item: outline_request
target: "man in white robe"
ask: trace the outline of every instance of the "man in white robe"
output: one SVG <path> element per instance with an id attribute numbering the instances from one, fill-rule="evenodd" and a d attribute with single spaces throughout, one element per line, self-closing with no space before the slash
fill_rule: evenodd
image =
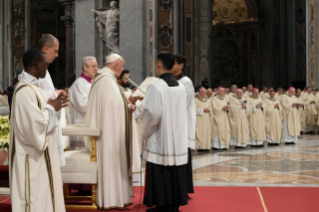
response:
<path id="1" fill-rule="evenodd" d="M 246 93 L 247 89 L 246 85 L 245 87 L 244 85 L 242 88 L 243 95 Z"/>
<path id="2" fill-rule="evenodd" d="M 249 98 L 252 94 L 253 89 L 253 85 L 252 84 L 248 84 L 247 90 L 244 94 L 244 98 L 246 99 L 250 99 Z"/>
<path id="3" fill-rule="evenodd" d="M 56 140 L 55 129 L 58 123 L 54 114 L 63 107 L 66 107 L 68 99 L 64 99 L 62 92 L 55 100 L 47 100 L 43 91 L 38 87 L 39 83 L 39 78 L 45 77 L 47 65 L 47 60 L 43 53 L 38 50 L 28 50 L 23 57 L 23 63 L 25 70 L 20 76 L 21 80 L 16 89 L 13 99 L 10 132 L 10 161 L 9 163 L 12 212 L 20 212 L 24 211 L 29 212 L 65 212 L 59 156 Z"/>
<path id="4" fill-rule="evenodd" d="M 229 94 L 226 96 L 228 96 L 228 100 L 229 102 L 233 100 L 233 98 L 236 98 L 237 85 L 233 84 L 235 85 L 231 85 L 231 89 Z"/>
<path id="5" fill-rule="evenodd" d="M 156 71 L 160 79 L 152 83 L 148 88 L 144 101 L 144 109 L 142 113 L 143 125 L 143 132 L 142 136 L 145 141 L 145 145 L 143 155 L 143 159 L 147 160 L 146 167 L 146 173 L 144 199 L 144 204 L 149 207 L 156 205 L 156 208 L 148 209 L 145 211 L 178 211 L 179 206 L 188 204 L 187 195 L 187 173 L 188 151 L 188 136 L 187 100 L 185 87 L 174 78 L 170 71 L 173 67 L 175 62 L 175 58 L 171 53 L 163 52 L 158 54 L 156 62 Z"/>
<path id="6" fill-rule="evenodd" d="M 259 93 L 259 96 L 264 102 L 266 98 L 265 94 L 266 95 L 268 92 L 268 88 L 265 86 L 264 86 L 262 91 Z"/>
<path id="7" fill-rule="evenodd" d="M 192 150 L 196 149 L 195 137 L 196 125 L 196 109 L 194 95 L 194 86 L 190 78 L 189 78 L 183 74 L 183 71 L 186 64 L 187 59 L 184 56 L 180 55 L 176 55 L 175 58 L 175 63 L 172 70 L 171 71 L 174 77 L 182 84 L 183 84 L 186 90 L 187 104 L 187 116 L 188 132 L 187 130 L 188 138 L 188 155 L 187 172 L 188 176 L 187 177 L 187 181 L 188 193 L 194 193 L 193 182 L 192 158 Z M 207 89 L 210 90 L 210 95 L 211 97 L 213 93 L 212 89 Z"/>
<path id="8" fill-rule="evenodd" d="M 140 145 L 137 126 L 137 120 L 136 111 L 132 114 L 132 155 L 132 173 L 140 173 L 141 171 L 141 158 Z M 124 78 L 126 77 L 131 78 L 130 71 L 128 70 L 124 70 L 118 79 L 118 81 L 125 96 L 130 103 L 134 105 L 136 104 L 136 102 L 144 99 L 140 96 L 136 97 L 132 96 L 133 94 L 132 90 L 128 87 L 132 85 Z M 138 111 L 138 106 L 134 109 Z"/>
<path id="9" fill-rule="evenodd" d="M 300 124 L 300 115 L 298 109 L 303 106 L 302 105 L 298 103 L 298 101 L 295 96 L 295 88 L 291 87 L 290 87 L 288 91 L 288 94 L 284 94 L 281 101 L 281 105 L 283 106 L 283 116 L 284 114 L 283 130 L 281 140 L 282 143 L 289 143 L 294 144 L 298 141 L 298 137 L 300 134 L 301 129 Z"/>
<path id="10" fill-rule="evenodd" d="M 230 147 L 229 146 L 231 138 L 231 133 L 228 115 L 229 111 L 230 104 L 229 103 L 224 97 L 225 96 L 225 92 L 224 88 L 220 87 L 219 86 L 217 93 L 217 94 L 214 98 L 212 106 L 212 115 L 213 113 L 212 123 L 211 146 L 216 150 L 226 149 Z"/>
<path id="11" fill-rule="evenodd" d="M 59 46 L 59 42 L 57 38 L 50 34 L 45 34 L 39 39 L 37 47 L 39 50 L 43 52 L 46 57 L 48 63 L 51 64 L 58 56 Z M 48 69 L 46 73 L 45 78 L 43 78 L 39 79 L 39 86 L 45 94 L 46 100 L 47 101 L 50 99 L 54 99 L 61 93 L 62 93 L 64 97 L 62 98 L 68 98 L 68 94 L 62 90 L 58 90 L 56 91 Z M 60 166 L 65 166 L 64 149 L 64 145 L 62 135 L 62 131 L 61 126 L 59 123 L 58 125 L 55 129 L 55 135 L 57 136 L 56 143 L 58 147 L 60 159 Z M 56 113 L 55 114 L 57 120 L 60 124 L 61 116 L 61 110 Z M 19 75 L 19 81 L 21 81 L 21 75 Z"/>
<path id="12" fill-rule="evenodd" d="M 69 93 L 70 97 L 70 101 L 68 109 L 68 124 L 84 124 L 85 120 L 85 110 L 87 106 L 89 93 L 91 88 L 92 80 L 96 74 L 98 70 L 98 64 L 95 57 L 87 56 L 82 59 L 82 69 L 83 71 L 79 78 L 76 80 L 70 88 Z M 83 148 L 85 146 L 84 141 L 84 136 L 72 136 L 70 139 L 70 147 L 75 149 L 79 148 Z"/>
<path id="13" fill-rule="evenodd" d="M 123 67 L 125 63 L 124 59 L 120 56 L 116 54 L 112 54 L 107 58 L 106 67 L 98 71 L 97 76 L 93 82 L 89 96 L 86 113 L 85 124 L 87 127 L 98 128 L 102 131 L 101 136 L 96 139 L 96 148 L 98 172 L 97 197 L 96 199 L 98 207 L 103 210 L 118 209 L 123 209 L 124 207 L 132 204 L 131 197 L 130 179 L 132 175 L 131 166 L 131 148 L 132 144 L 131 139 L 131 113 L 135 110 L 134 106 L 128 103 L 126 98 L 119 85 L 117 79 L 124 69 Z M 86 142 L 86 148 L 91 149 L 91 142 Z"/>
<path id="14" fill-rule="evenodd" d="M 317 127 L 317 121 L 318 115 L 316 107 L 316 100 L 314 95 L 313 94 L 311 86 L 310 88 L 309 86 L 307 92 L 303 94 L 303 99 L 305 107 L 306 115 L 306 128 L 305 132 L 310 134 L 314 134 L 315 128 L 316 125 Z"/>

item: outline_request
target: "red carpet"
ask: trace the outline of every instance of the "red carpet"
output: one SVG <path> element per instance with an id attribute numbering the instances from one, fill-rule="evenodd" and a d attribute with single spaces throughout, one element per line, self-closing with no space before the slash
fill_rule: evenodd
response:
<path id="1" fill-rule="evenodd" d="M 307 188 L 287 187 L 289 188 L 282 187 L 278 188 L 268 187 L 262 187 L 260 189 L 264 199 L 267 208 L 269 212 L 318 212 L 319 210 L 318 202 L 319 198 L 319 188 Z"/>
<path id="2" fill-rule="evenodd" d="M 204 212 L 208 211 L 219 212 L 263 212 L 265 211 L 262 206 L 261 200 L 256 187 L 195 187 L 195 194 L 189 196 L 191 197 L 188 206 L 180 207 L 180 211 L 185 212 Z M 260 189 L 266 206 L 269 212 L 319 212 L 318 206 L 319 188 L 282 188 L 264 187 Z M 140 187 L 135 187 L 134 189 L 136 197 L 132 199 L 133 205 L 129 207 L 122 211 L 129 212 L 136 212 L 140 194 Z M 0 212 L 11 212 L 11 205 L 10 200 L 5 200 L 9 197 L 0 196 Z M 67 212 L 92 212 L 94 211 L 82 210 L 70 210 Z M 145 211 L 146 207 L 142 204 L 139 211 Z M 111 210 L 115 212 L 119 210 Z"/>

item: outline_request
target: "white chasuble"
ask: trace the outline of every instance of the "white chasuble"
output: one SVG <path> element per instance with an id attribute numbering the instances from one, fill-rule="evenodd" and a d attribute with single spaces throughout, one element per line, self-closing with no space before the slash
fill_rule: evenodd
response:
<path id="1" fill-rule="evenodd" d="M 307 126 L 312 126 L 317 125 L 317 118 L 315 117 L 318 117 L 317 114 L 316 104 L 314 103 L 309 103 L 312 101 L 316 102 L 315 96 L 311 93 L 309 94 L 308 92 L 303 94 L 303 100 L 305 105 L 306 111 L 306 122 Z"/>
<path id="2" fill-rule="evenodd" d="M 141 158 L 140 145 L 137 124 L 136 116 L 134 115 L 137 113 L 133 113 L 132 116 L 132 173 L 140 173 L 141 171 Z M 128 101 L 129 101 L 130 96 L 133 94 L 131 90 L 129 89 L 125 89 L 121 88 L 124 94 Z M 136 107 L 136 110 L 138 110 L 138 107 Z"/>
<path id="3" fill-rule="evenodd" d="M 20 81 L 15 91 L 13 99 L 10 129 L 10 161 L 9 165 L 10 175 L 10 182 L 12 209 L 13 212 L 20 212 L 24 211 L 29 212 L 65 212 L 60 165 L 59 154 L 56 142 L 56 138 L 55 129 L 57 125 L 54 108 L 46 103 L 45 94 L 34 83 L 38 84 L 38 80 L 24 71 L 23 75 L 28 77 L 21 78 L 25 81 Z"/>
<path id="4" fill-rule="evenodd" d="M 298 107 L 298 111 L 300 116 L 299 115 L 300 121 L 300 125 L 301 131 L 305 131 L 306 129 L 306 115 L 305 108 L 303 100 L 301 96 L 299 97 L 295 96 L 295 97 L 297 101 L 297 103 L 301 104 L 303 106 Z M 319 104 L 318 99 L 316 103 L 317 105 Z"/>
<path id="5" fill-rule="evenodd" d="M 44 93 L 45 100 L 46 102 L 50 99 L 55 99 L 57 96 L 55 92 L 55 88 L 52 80 L 48 70 L 47 70 L 45 78 L 41 79 L 39 79 L 39 87 Z M 55 129 L 55 134 L 57 138 L 56 137 L 55 141 L 59 151 L 60 161 L 60 166 L 65 166 L 64 148 L 64 144 L 62 134 L 61 124 L 58 124 L 56 128 Z M 61 118 L 61 110 L 55 113 L 55 117 L 57 122 L 60 122 Z M 25 71 L 22 71 L 18 78 L 20 80 L 18 81 L 23 81 L 23 76 L 25 75 Z"/>
<path id="6" fill-rule="evenodd" d="M 85 79 L 81 77 L 80 76 L 73 84 L 70 88 L 69 92 L 70 100 L 67 113 L 68 124 L 84 124 L 85 122 L 85 117 L 84 112 L 87 106 L 89 93 L 91 88 L 91 83 L 90 83 Z M 71 147 L 84 147 L 84 137 L 82 136 L 71 136 L 70 140 L 71 144 Z"/>
<path id="7" fill-rule="evenodd" d="M 217 94 L 214 98 L 212 106 L 213 119 L 212 124 L 212 132 L 211 136 L 212 142 L 212 147 L 220 149 L 224 148 L 228 148 L 230 143 L 231 137 L 231 133 L 228 115 L 229 111 L 225 112 L 223 109 L 223 107 L 228 105 L 228 99 L 223 98 L 218 95 Z"/>
<path id="8" fill-rule="evenodd" d="M 281 142 L 296 142 L 301 130 L 300 125 L 300 119 L 299 108 L 295 107 L 292 107 L 292 104 L 297 103 L 298 100 L 294 96 L 290 96 L 286 94 L 284 94 L 281 101 L 281 104 L 283 108 L 283 115 L 284 119 L 283 126 L 283 130 L 282 135 Z"/>
<path id="9" fill-rule="evenodd" d="M 195 111 L 197 115 L 196 118 L 196 148 L 199 149 L 203 149 L 210 150 L 211 148 L 211 131 L 212 127 L 211 126 L 212 121 L 211 114 L 212 116 L 211 100 L 206 98 L 207 99 L 203 99 L 199 96 L 195 98 L 195 103 L 196 107 Z M 208 113 L 204 112 L 205 107 L 206 108 L 207 108 L 211 111 Z"/>
<path id="10" fill-rule="evenodd" d="M 229 114 L 229 121 L 231 129 L 231 145 L 233 145 L 241 147 L 246 147 L 249 141 L 249 132 L 248 111 L 249 109 L 247 105 L 247 100 L 243 98 L 239 99 L 237 96 L 231 99 L 230 105 L 231 105 Z M 246 109 L 242 108 L 242 104 L 246 104 Z"/>
<path id="11" fill-rule="evenodd" d="M 196 110 L 194 94 L 194 89 L 192 81 L 187 77 L 185 76 L 178 81 L 183 84 L 186 90 L 187 105 L 188 131 L 188 147 L 192 149 L 196 149 L 195 139 L 196 125 Z"/>
<path id="12" fill-rule="evenodd" d="M 266 139 L 268 143 L 280 143 L 281 135 L 282 135 L 283 123 L 282 107 L 280 102 L 276 98 L 272 99 L 270 98 L 266 98 L 265 100 L 264 115 L 266 130 L 267 139 Z M 275 109 L 275 104 L 276 106 L 278 103 L 279 107 Z"/>
<path id="13" fill-rule="evenodd" d="M 265 122 L 264 119 L 263 108 L 257 108 L 256 105 L 258 104 L 262 105 L 262 99 L 258 97 L 259 98 L 255 98 L 251 96 L 247 99 L 248 101 L 248 106 L 249 104 L 250 108 L 248 111 L 248 117 L 250 128 L 250 133 L 251 139 L 250 144 L 253 145 L 262 145 L 266 138 Z"/>
<path id="14" fill-rule="evenodd" d="M 169 87 L 163 79 L 159 79 L 151 84 L 148 88 L 146 95 L 143 101 L 144 108 L 141 115 L 143 122 L 143 130 L 142 137 L 145 142 L 145 146 L 143 150 L 143 159 L 152 163 L 165 166 L 178 166 L 187 164 L 188 160 L 187 118 L 187 113 L 186 94 L 185 87 L 179 82 L 179 86 Z"/>
<path id="15" fill-rule="evenodd" d="M 130 123 L 129 118 L 127 101 L 118 84 L 114 72 L 110 69 L 106 67 L 98 71 L 97 76 L 93 83 L 90 91 L 86 113 L 85 124 L 87 127 L 98 128 L 101 130 L 101 136 L 96 139 L 96 148 L 98 172 L 97 197 L 97 204 L 100 209 L 108 210 L 109 209 L 121 209 L 128 205 L 132 204 L 130 196 L 130 167 L 130 145 L 128 136 L 130 136 L 128 123 Z M 87 149 L 91 149 L 91 142 L 86 142 Z"/>

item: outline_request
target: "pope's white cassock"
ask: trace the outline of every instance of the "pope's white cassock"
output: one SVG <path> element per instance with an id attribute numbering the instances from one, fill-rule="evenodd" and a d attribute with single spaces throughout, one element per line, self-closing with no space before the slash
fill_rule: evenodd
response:
<path id="1" fill-rule="evenodd" d="M 130 116 L 128 105 L 126 98 L 117 82 L 116 76 L 112 70 L 107 67 L 105 67 L 97 72 L 97 76 L 93 82 L 87 106 L 85 124 L 87 127 L 98 128 L 102 131 L 101 136 L 97 138 L 96 144 L 97 154 L 98 175 L 97 194 L 97 204 L 100 209 L 108 210 L 109 209 L 122 209 L 126 206 L 132 204 L 130 196 L 131 192 L 130 187 L 130 173 L 129 168 L 131 164 L 130 156 L 131 154 L 130 129 L 131 125 Z M 86 142 L 87 149 L 91 149 L 91 142 Z"/>
<path id="2" fill-rule="evenodd" d="M 301 129 L 300 126 L 300 115 L 297 107 L 292 107 L 293 104 L 298 102 L 294 95 L 292 96 L 285 94 L 282 97 L 281 103 L 283 108 L 283 117 L 284 115 L 283 129 L 281 141 L 283 143 L 292 143 L 292 142 L 296 143 L 300 134 Z"/>
<path id="3" fill-rule="evenodd" d="M 39 88 L 44 92 L 45 96 L 45 100 L 46 102 L 50 99 L 54 99 L 58 96 L 57 95 L 55 92 L 55 88 L 49 72 L 47 70 L 45 78 L 41 79 L 39 79 Z M 57 122 L 59 123 L 57 127 L 55 129 L 55 133 L 56 139 L 55 141 L 58 148 L 60 159 L 60 166 L 65 166 L 66 162 L 65 163 L 64 151 L 64 147 L 62 135 L 62 131 L 60 122 L 61 118 L 61 110 L 54 114 Z M 18 76 L 19 81 L 22 81 L 23 77 L 24 71 Z"/>
<path id="4" fill-rule="evenodd" d="M 282 107 L 280 101 L 275 98 L 273 98 L 273 99 L 270 97 L 265 99 L 264 116 L 265 123 L 266 129 L 266 136 L 267 134 L 266 140 L 268 143 L 275 144 L 279 144 L 281 139 L 283 126 L 282 123 Z M 276 106 L 278 103 L 278 108 L 275 108 L 275 104 Z"/>
<path id="5" fill-rule="evenodd" d="M 231 107 L 230 106 L 229 121 L 231 129 L 231 145 L 233 145 L 239 147 L 246 147 L 249 142 L 249 131 L 248 112 L 247 114 L 248 109 L 247 100 L 242 97 L 240 100 L 237 96 L 233 98 L 232 99 L 230 103 Z M 242 108 L 242 104 L 246 104 L 246 108 Z"/>
<path id="6" fill-rule="evenodd" d="M 212 112 L 213 116 L 211 137 L 212 140 L 211 145 L 213 148 L 220 149 L 229 148 L 229 146 L 231 138 L 231 133 L 229 121 L 228 116 L 228 112 L 225 112 L 223 109 L 224 106 L 227 106 L 228 101 L 229 100 L 222 97 L 217 94 L 214 98 L 212 106 Z"/>
<path id="7" fill-rule="evenodd" d="M 207 99 L 208 98 L 202 99 L 201 96 L 197 96 L 195 102 L 196 107 L 195 111 L 197 115 L 196 118 L 196 148 L 198 149 L 205 150 L 210 150 L 211 148 L 211 126 L 212 120 L 211 116 L 212 116 L 211 100 Z M 205 107 L 206 108 L 207 108 L 211 111 L 208 113 L 204 112 Z"/>
<path id="8" fill-rule="evenodd" d="M 38 86 L 39 80 L 25 72 L 22 72 L 19 77 L 20 82 L 17 87 L 13 98 L 12 111 L 10 130 L 10 182 L 12 209 L 13 212 L 65 212 L 59 157 L 58 147 L 56 143 L 57 136 L 55 130 L 58 124 L 55 114 L 55 110 L 51 105 L 47 105 L 47 100 L 46 96 Z"/>
<path id="9" fill-rule="evenodd" d="M 263 145 L 263 141 L 267 140 L 266 139 L 265 124 L 263 110 L 262 108 L 257 108 L 256 105 L 262 103 L 261 97 L 255 98 L 251 95 L 248 99 L 248 104 L 250 107 L 248 114 L 248 118 L 250 127 L 250 137 L 251 135 L 250 144 L 253 145 Z"/>
<path id="10" fill-rule="evenodd" d="M 306 92 L 305 94 L 304 92 L 303 99 L 304 103 L 306 112 L 306 128 L 305 132 L 309 132 L 314 131 L 314 126 L 317 125 L 317 119 L 316 121 L 317 113 L 316 104 L 314 103 L 309 103 L 312 101 L 316 102 L 315 96 L 311 93 Z"/>
<path id="11" fill-rule="evenodd" d="M 136 119 L 136 113 L 132 114 L 132 172 L 135 173 L 140 173 L 141 171 L 141 159 L 140 155 L 141 155 L 140 149 L 140 145 L 138 131 Z M 125 89 L 121 87 L 122 90 L 128 101 L 129 101 L 130 96 L 133 94 L 132 90 L 128 88 L 126 89 Z M 138 107 L 136 107 L 136 110 L 138 110 Z"/>
<path id="12" fill-rule="evenodd" d="M 69 92 L 70 98 L 70 100 L 68 108 L 68 124 L 84 124 L 85 122 L 85 115 L 84 113 L 87 106 L 89 93 L 91 88 L 92 81 L 91 78 L 82 73 L 80 77 L 76 80 L 70 88 Z M 71 136 L 71 141 L 70 141 L 74 148 L 75 147 L 83 147 L 84 145 L 84 137 L 82 136 Z"/>

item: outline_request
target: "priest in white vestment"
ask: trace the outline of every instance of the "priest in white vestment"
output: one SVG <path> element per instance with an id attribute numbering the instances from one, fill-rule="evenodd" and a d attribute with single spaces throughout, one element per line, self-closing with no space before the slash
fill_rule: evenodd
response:
<path id="1" fill-rule="evenodd" d="M 190 78 L 189 78 L 183 74 L 187 59 L 182 55 L 175 55 L 175 63 L 172 70 L 171 71 L 174 77 L 182 84 L 183 84 L 186 90 L 187 106 L 187 116 L 188 132 L 187 130 L 188 138 L 188 152 L 187 175 L 187 187 L 188 193 L 194 193 L 193 183 L 193 179 L 192 156 L 192 150 L 196 149 L 195 135 L 196 129 L 196 108 L 194 96 L 194 87 L 193 83 Z M 207 89 L 211 91 L 210 95 L 212 96 L 213 91 L 211 90 L 213 89 Z"/>
<path id="2" fill-rule="evenodd" d="M 294 94 L 295 94 L 295 88 L 291 87 L 290 87 L 288 91 L 288 94 L 284 94 L 281 101 L 281 105 L 283 106 L 283 116 L 284 114 L 283 130 L 281 140 L 282 143 L 295 143 L 298 141 L 298 137 L 300 134 L 301 129 L 300 126 L 300 115 L 298 110 L 303 106 L 302 105 L 298 103 L 298 102 Z"/>
<path id="3" fill-rule="evenodd" d="M 268 88 L 264 86 L 262 91 L 259 93 L 259 96 L 264 102 L 266 98 L 265 94 L 266 95 L 268 92 Z"/>
<path id="4" fill-rule="evenodd" d="M 187 100 L 185 87 L 173 77 L 170 71 L 173 67 L 175 63 L 175 58 L 171 53 L 163 52 L 157 55 L 156 65 L 155 63 L 157 74 L 160 79 L 152 83 L 148 88 L 144 101 L 144 109 L 142 113 L 143 125 L 143 137 L 145 144 L 143 155 L 143 159 L 147 161 L 146 165 L 144 203 L 148 208 L 156 205 L 156 209 L 148 209 L 145 211 L 178 211 L 178 207 L 184 205 L 188 205 L 187 194 L 187 173 L 188 151 L 188 134 Z"/>
<path id="5" fill-rule="evenodd" d="M 82 59 L 82 73 L 78 79 L 74 82 L 69 91 L 70 99 L 69 107 L 67 112 L 68 124 L 76 124 L 76 125 L 85 123 L 85 110 L 87 106 L 89 93 L 91 88 L 92 80 L 96 74 L 98 69 L 98 64 L 95 57 L 87 56 Z M 77 149 L 83 148 L 85 146 L 84 141 L 84 136 L 71 136 L 70 141 L 70 147 Z"/>
<path id="6" fill-rule="evenodd" d="M 300 117 L 300 123 L 301 133 L 304 133 L 306 129 L 306 116 L 304 103 L 301 95 L 301 89 L 297 89 L 296 94 L 295 92 L 295 97 L 297 101 L 297 103 L 299 103 L 298 109 Z M 318 99 L 317 98 L 317 103 L 315 104 L 319 105 Z"/>
<path id="7" fill-rule="evenodd" d="M 243 95 L 246 93 L 247 89 L 246 85 L 245 87 L 244 85 L 242 88 Z"/>
<path id="8" fill-rule="evenodd" d="M 199 94 L 196 98 L 195 101 L 196 123 L 196 148 L 200 151 L 210 151 L 211 147 L 211 132 L 212 126 L 211 128 L 212 118 L 212 101 L 207 98 L 206 96 L 207 92 L 205 88 L 203 86 L 202 88 L 200 88 Z"/>
<path id="9" fill-rule="evenodd" d="M 229 147 L 231 138 L 231 133 L 228 115 L 230 106 L 229 101 L 224 98 L 225 94 L 225 92 L 224 88 L 220 87 L 219 86 L 217 93 L 217 94 L 214 98 L 212 106 L 212 110 L 213 116 L 212 121 L 211 144 L 213 148 L 217 150 L 230 148 Z"/>
<path id="10" fill-rule="evenodd" d="M 140 173 L 141 171 L 141 158 L 140 145 L 138 133 L 137 122 L 136 118 L 137 118 L 136 114 L 139 114 L 135 111 L 132 115 L 132 173 Z M 130 71 L 128 70 L 124 70 L 118 79 L 118 81 L 124 94 L 126 98 L 131 104 L 135 105 L 137 101 L 143 100 L 144 99 L 140 96 L 136 97 L 133 96 L 133 91 L 128 87 L 132 84 L 124 78 L 126 77 L 131 78 Z M 135 107 L 135 110 L 138 110 L 138 107 Z"/>
<path id="11" fill-rule="evenodd" d="M 46 57 L 48 63 L 51 64 L 58 56 L 59 46 L 59 42 L 57 38 L 50 34 L 43 34 L 41 38 L 39 39 L 37 47 L 39 50 L 43 52 Z M 56 90 L 55 88 L 49 72 L 48 68 L 46 74 L 44 78 L 39 79 L 39 86 L 44 93 L 47 101 L 50 99 L 54 99 L 61 93 L 63 94 L 64 98 L 68 98 L 68 94 L 62 90 Z M 60 166 L 65 166 L 64 150 L 64 146 L 60 121 L 61 119 L 61 111 L 59 111 L 54 114 L 56 118 L 59 123 L 57 127 L 55 129 L 55 134 L 57 138 L 55 141 L 59 151 L 60 161 Z M 21 76 L 23 75 L 19 75 L 18 79 L 21 81 Z M 20 74 L 23 74 L 24 70 L 23 72 Z"/>
<path id="12" fill-rule="evenodd" d="M 317 124 L 318 115 L 316 107 L 316 100 L 314 95 L 312 92 L 312 88 L 310 87 L 308 87 L 308 89 L 306 93 L 304 93 L 303 98 L 304 103 L 306 112 L 306 128 L 305 132 L 310 134 L 314 134 L 315 127 Z"/>
<path id="13" fill-rule="evenodd" d="M 58 148 L 56 144 L 57 137 L 55 133 L 55 129 L 58 124 L 55 113 L 65 106 L 67 106 L 67 101 L 61 93 L 55 100 L 47 100 L 45 94 L 39 87 L 39 78 L 43 78 L 46 74 L 47 62 L 46 58 L 42 52 L 38 50 L 29 50 L 23 56 L 23 64 L 25 69 L 20 76 L 20 82 L 15 91 L 12 104 L 12 110 L 10 130 L 10 158 L 9 162 L 11 199 L 12 207 L 12 212 L 20 212 L 24 211 L 29 212 L 65 212 L 59 156 Z"/>
<path id="14" fill-rule="evenodd" d="M 124 209 L 124 207 L 132 204 L 131 197 L 130 179 L 132 175 L 131 166 L 131 148 L 132 144 L 131 139 L 131 114 L 134 110 L 134 106 L 128 103 L 126 98 L 119 85 L 117 79 L 123 71 L 125 62 L 123 58 L 116 54 L 112 54 L 107 58 L 106 67 L 98 71 L 97 76 L 93 82 L 89 96 L 86 113 L 85 124 L 87 127 L 98 128 L 102 131 L 101 136 L 96 139 L 96 148 L 98 172 L 97 197 L 96 199 L 98 207 L 103 210 L 118 209 Z M 86 142 L 86 148 L 91 149 L 91 142 Z"/>
<path id="15" fill-rule="evenodd" d="M 244 98 L 249 99 L 249 98 L 252 94 L 253 88 L 253 86 L 254 85 L 250 84 L 247 86 L 247 90 L 244 94 Z"/>
<path id="16" fill-rule="evenodd" d="M 231 102 L 233 98 L 237 99 L 236 98 L 237 85 L 233 84 L 235 85 L 231 85 L 230 93 L 226 96 L 228 96 L 228 102 Z"/>
<path id="17" fill-rule="evenodd" d="M 236 95 L 230 102 L 231 107 L 230 108 L 229 119 L 231 130 L 231 145 L 236 147 L 239 148 L 244 148 L 248 145 L 249 141 L 249 130 L 248 113 L 248 109 L 247 100 L 243 98 L 243 93 L 241 89 L 237 89 L 236 91 Z"/>
<path id="18" fill-rule="evenodd" d="M 253 146 L 262 146 L 264 141 L 266 140 L 266 134 L 264 116 L 263 112 L 264 108 L 262 99 L 258 96 L 259 92 L 258 88 L 254 88 L 252 94 L 253 95 L 248 98 L 248 105 L 251 106 L 251 110 L 250 108 L 248 117 L 250 128 L 250 135 L 251 139 L 250 140 L 250 144 Z"/>
<path id="19" fill-rule="evenodd" d="M 282 131 L 283 127 L 282 122 L 282 114 L 283 110 L 280 101 L 276 99 L 274 90 L 270 90 L 269 93 L 270 97 L 265 99 L 265 104 L 264 117 L 266 129 L 266 136 L 267 134 L 266 141 L 270 144 L 279 144 L 281 139 Z"/>

